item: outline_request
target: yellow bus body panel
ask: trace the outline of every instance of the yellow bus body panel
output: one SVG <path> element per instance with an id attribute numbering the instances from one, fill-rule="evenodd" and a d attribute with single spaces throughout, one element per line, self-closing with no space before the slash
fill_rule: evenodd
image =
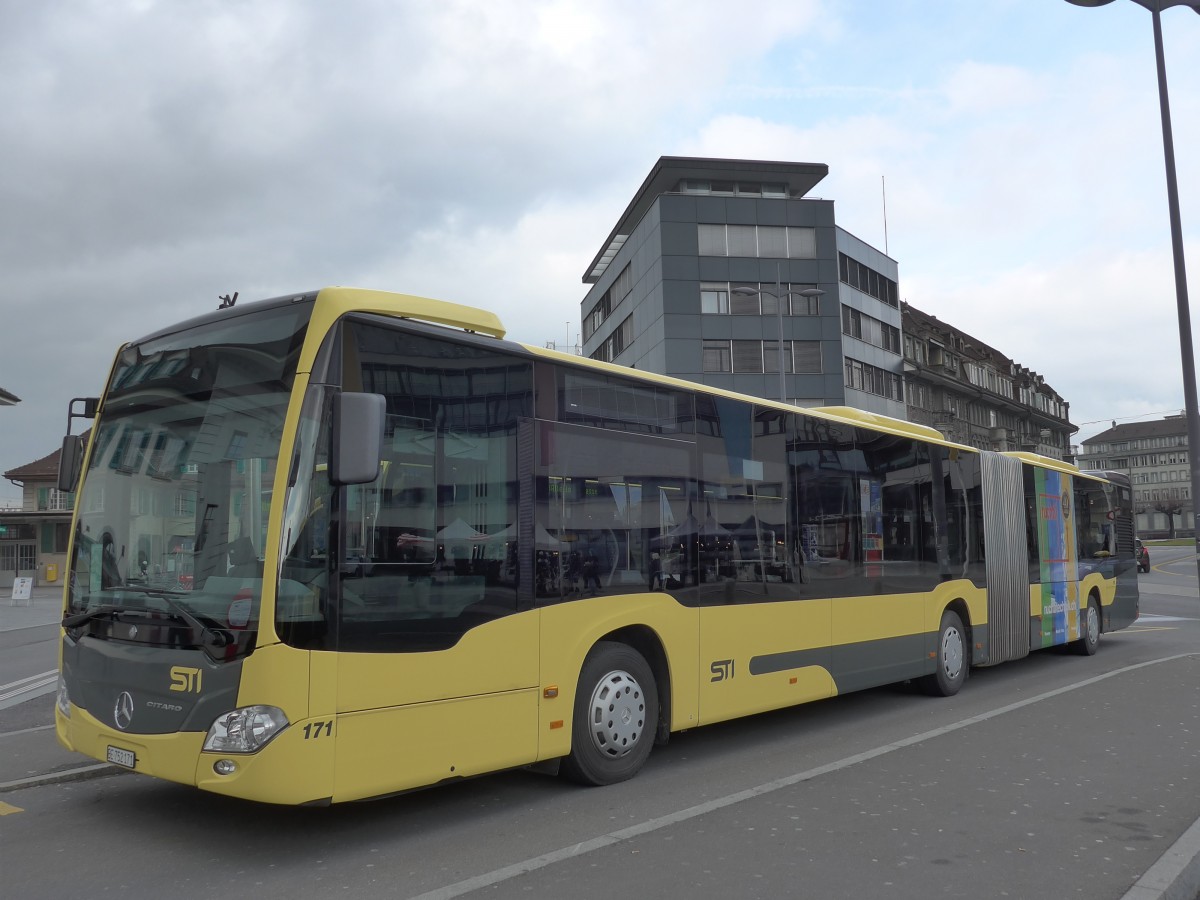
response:
<path id="1" fill-rule="evenodd" d="M 310 652 L 281 643 L 255 649 L 243 662 L 236 706 L 269 705 L 282 709 L 289 722 L 296 722 L 309 716 L 310 688 Z"/>
<path id="2" fill-rule="evenodd" d="M 399 653 L 314 653 L 315 667 L 325 672 L 336 669 L 336 725 L 338 744 L 334 778 L 336 799 L 345 800 L 396 792 L 451 779 L 534 762 L 537 756 L 538 668 L 538 611 L 527 611 L 498 619 L 467 631 L 454 646 L 440 650 Z"/>
<path id="3" fill-rule="evenodd" d="M 101 761 L 106 759 L 108 746 L 134 752 L 136 759 L 135 772 L 183 784 L 194 785 L 197 762 L 205 735 L 198 732 L 175 732 L 163 734 L 129 734 L 109 727 L 82 708 L 71 704 L 71 713 L 68 718 L 55 706 L 56 734 L 61 746 Z"/>
<path id="4" fill-rule="evenodd" d="M 808 599 L 801 601 L 766 602 L 749 605 L 717 606 L 701 609 L 701 663 L 697 668 L 700 693 L 700 724 L 707 724 L 832 696 L 836 691 L 830 671 L 830 643 L 832 604 L 829 599 Z M 803 658 L 817 663 L 760 675 L 751 675 L 751 662 L 756 656 L 801 653 Z"/>
<path id="5" fill-rule="evenodd" d="M 537 689 L 530 689 L 464 697 L 384 709 L 340 714 L 337 719 L 338 746 L 334 795 L 334 801 L 353 800 L 412 789 L 446 781 L 529 764 L 536 758 Z"/>
<path id="6" fill-rule="evenodd" d="M 966 606 L 969 621 L 963 622 L 965 626 L 984 626 L 989 624 L 988 613 L 988 599 L 986 587 L 977 587 L 971 581 L 963 579 L 942 583 L 927 594 L 919 594 L 924 606 L 924 629 L 926 633 L 936 636 L 940 629 L 941 617 L 953 601 L 961 600 Z M 969 660 L 971 648 L 967 647 Z"/>
<path id="7" fill-rule="evenodd" d="M 1097 572 L 1092 572 L 1079 582 L 1079 594 L 1081 609 L 1085 608 L 1090 595 L 1094 590 L 1099 598 L 1102 609 L 1113 604 L 1116 598 L 1117 578 L 1106 578 Z"/>

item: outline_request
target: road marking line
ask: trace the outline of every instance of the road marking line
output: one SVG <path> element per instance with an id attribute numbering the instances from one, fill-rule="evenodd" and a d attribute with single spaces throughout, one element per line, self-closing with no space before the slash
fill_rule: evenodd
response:
<path id="1" fill-rule="evenodd" d="M 17 688 L 0 693 L 0 703 L 30 692 L 36 691 L 54 684 L 57 679 L 57 672 L 52 672 L 36 681 Z"/>
<path id="2" fill-rule="evenodd" d="M 1150 666 L 1196 656 L 1192 653 L 1183 653 L 1122 668 L 1056 689 L 944 726 L 884 745 L 820 766 L 747 789 L 550 852 L 418 895 L 411 900 L 448 900 L 531 872 L 743 802 L 904 749 L 1051 698 Z"/>
<path id="3" fill-rule="evenodd" d="M 50 730 L 56 728 L 56 724 L 47 724 L 49 725 L 36 726 L 20 730 L 5 732 L 0 732 L 0 739 L 36 732 Z"/>
<path id="4" fill-rule="evenodd" d="M 23 812 L 23 809 L 0 801 L 0 816 Z"/>
<path id="5" fill-rule="evenodd" d="M 0 685 L 0 691 L 5 691 L 36 680 L 42 680 L 51 676 L 56 676 L 58 670 L 50 670 L 50 671 L 31 676 L 6 684 Z"/>

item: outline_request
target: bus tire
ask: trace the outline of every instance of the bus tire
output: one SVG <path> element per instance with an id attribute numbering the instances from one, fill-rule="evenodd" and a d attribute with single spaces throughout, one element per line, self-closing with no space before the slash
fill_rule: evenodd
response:
<path id="1" fill-rule="evenodd" d="M 1100 640 L 1101 630 L 1100 608 L 1094 594 L 1088 598 L 1087 608 L 1084 612 L 1084 619 L 1081 625 L 1081 638 L 1074 643 L 1074 647 L 1079 654 L 1087 656 L 1094 655 L 1097 651 Z"/>
<path id="2" fill-rule="evenodd" d="M 595 645 L 585 659 L 579 678 L 572 719 L 572 752 L 564 761 L 561 770 L 564 777 L 579 784 L 598 786 L 613 784 L 633 777 L 642 767 L 653 745 L 658 721 L 658 695 L 653 673 L 647 662 L 637 651 L 622 643 L 603 641 Z"/>
<path id="3" fill-rule="evenodd" d="M 955 695 L 961 688 L 966 678 L 968 669 L 967 642 L 964 629 L 959 615 L 951 610 L 946 610 L 942 616 L 937 639 L 936 660 L 936 667 L 934 672 L 919 679 L 918 683 L 922 691 L 928 695 L 946 697 Z"/>

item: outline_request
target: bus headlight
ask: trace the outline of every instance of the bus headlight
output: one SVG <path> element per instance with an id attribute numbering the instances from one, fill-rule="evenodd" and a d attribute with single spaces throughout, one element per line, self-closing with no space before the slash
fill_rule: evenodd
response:
<path id="1" fill-rule="evenodd" d="M 233 710 L 218 717 L 209 729 L 202 750 L 234 753 L 252 753 L 258 751 L 290 724 L 283 711 L 275 707 L 256 705 Z"/>
<path id="2" fill-rule="evenodd" d="M 66 718 L 70 718 L 70 699 L 64 676 L 59 672 L 57 684 L 56 699 L 56 705 L 59 712 Z"/>

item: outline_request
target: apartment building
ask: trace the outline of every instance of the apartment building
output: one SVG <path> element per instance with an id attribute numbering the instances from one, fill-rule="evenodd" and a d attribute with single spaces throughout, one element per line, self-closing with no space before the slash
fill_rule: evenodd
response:
<path id="1" fill-rule="evenodd" d="M 1071 452 L 1070 437 L 1079 429 L 1069 422 L 1069 404 L 1036 372 L 1020 364 L 981 340 L 902 301 L 902 314 L 906 419 L 935 427 L 953 440 L 983 449 L 1034 452 L 1051 458 L 1070 459 Z"/>
<path id="2" fill-rule="evenodd" d="M 1121 471 L 1130 477 L 1135 507 L 1135 526 L 1141 537 L 1158 538 L 1195 535 L 1194 503 L 1190 493 L 1191 485 L 1187 421 L 1184 413 L 1153 421 L 1117 424 L 1114 420 L 1110 428 L 1082 442 L 1078 449 L 1077 462 L 1082 468 Z"/>

